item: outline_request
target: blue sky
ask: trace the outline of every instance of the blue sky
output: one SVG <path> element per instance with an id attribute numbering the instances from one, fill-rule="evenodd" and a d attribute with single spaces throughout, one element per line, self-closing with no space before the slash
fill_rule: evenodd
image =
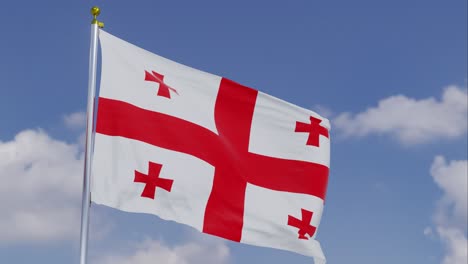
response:
<path id="1" fill-rule="evenodd" d="M 467 2 L 463 0 L 443 1 L 422 0 L 404 1 L 236 1 L 232 4 L 212 1 L 7 1 L 0 10 L 0 31 L 3 35 L 0 45 L 0 208 L 4 213 L 0 214 L 0 263 L 78 263 L 79 223 L 82 168 L 83 116 L 86 107 L 90 19 L 89 8 L 94 5 L 100 5 L 106 31 L 152 52 L 184 64 L 228 78 L 328 116 L 332 122 L 332 153 L 328 195 L 318 238 L 330 263 L 445 263 L 466 263 L 467 93 Z M 193 232 L 190 228 L 161 220 L 154 216 L 127 213 L 100 206 L 92 206 L 90 257 L 93 263 L 146 264 L 145 260 L 155 258 L 155 263 L 179 264 L 184 263 L 311 263 L 313 259 L 287 252 L 237 244 Z"/>

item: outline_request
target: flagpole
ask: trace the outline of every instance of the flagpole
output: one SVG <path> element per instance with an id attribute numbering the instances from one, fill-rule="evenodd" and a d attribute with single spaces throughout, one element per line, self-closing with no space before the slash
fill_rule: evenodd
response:
<path id="1" fill-rule="evenodd" d="M 88 92 L 87 107 L 87 117 L 86 138 L 86 142 L 84 166 L 83 187 L 81 221 L 80 246 L 80 264 L 86 264 L 87 260 L 87 248 L 89 223 L 90 199 L 90 185 L 91 163 L 91 159 L 94 140 L 93 132 L 94 122 L 94 108 L 96 88 L 97 57 L 98 49 L 98 40 L 99 28 L 103 27 L 103 23 L 98 21 L 97 17 L 100 13 L 100 9 L 94 6 L 91 10 L 91 14 L 93 15 L 93 19 L 91 23 L 91 34 L 90 47 L 89 68 Z"/>

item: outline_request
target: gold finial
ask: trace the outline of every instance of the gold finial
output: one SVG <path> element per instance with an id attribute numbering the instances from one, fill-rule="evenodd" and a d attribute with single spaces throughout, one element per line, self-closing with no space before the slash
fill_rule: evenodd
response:
<path id="1" fill-rule="evenodd" d="M 91 8 L 91 13 L 94 17 L 95 19 L 100 13 L 100 8 L 96 6 L 95 6 Z"/>
<path id="2" fill-rule="evenodd" d="M 103 28 L 104 27 L 104 23 L 97 20 L 97 16 L 99 16 L 100 12 L 100 8 L 96 6 L 95 6 L 91 8 L 91 14 L 93 15 L 93 19 L 91 23 L 92 24 L 97 24 L 99 28 Z"/>

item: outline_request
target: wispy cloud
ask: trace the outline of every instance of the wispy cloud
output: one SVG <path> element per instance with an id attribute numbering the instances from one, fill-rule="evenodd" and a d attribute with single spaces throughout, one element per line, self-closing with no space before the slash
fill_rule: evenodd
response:
<path id="1" fill-rule="evenodd" d="M 467 89 L 455 86 L 449 86 L 444 89 L 441 99 L 429 98 L 419 100 L 407 97 L 403 95 L 397 95 L 381 100 L 376 107 L 372 107 L 362 112 L 356 114 L 348 113 L 343 113 L 337 116 L 334 120 L 334 125 L 344 136 L 365 136 L 371 134 L 387 134 L 395 136 L 401 142 L 407 144 L 414 144 L 427 142 L 440 139 L 445 139 L 456 138 L 466 134 L 467 130 L 467 116 L 468 106 Z"/>

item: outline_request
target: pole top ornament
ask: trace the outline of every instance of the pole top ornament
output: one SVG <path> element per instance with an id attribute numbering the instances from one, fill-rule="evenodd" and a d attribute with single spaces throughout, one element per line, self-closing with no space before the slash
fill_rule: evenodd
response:
<path id="1" fill-rule="evenodd" d="M 95 6 L 93 7 L 92 7 L 90 11 L 93 16 L 93 20 L 92 20 L 91 24 L 97 24 L 99 28 L 103 28 L 104 27 L 104 23 L 97 20 L 97 16 L 99 16 L 101 11 L 100 12 L 100 8 L 96 6 Z"/>

